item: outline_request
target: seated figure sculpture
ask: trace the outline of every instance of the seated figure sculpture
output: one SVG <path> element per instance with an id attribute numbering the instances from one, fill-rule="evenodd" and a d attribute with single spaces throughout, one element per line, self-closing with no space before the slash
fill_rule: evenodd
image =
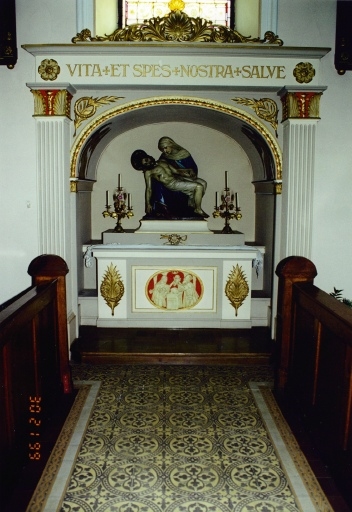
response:
<path id="1" fill-rule="evenodd" d="M 194 218 L 203 219 L 209 216 L 202 209 L 201 205 L 206 187 L 206 182 L 196 177 L 190 177 L 166 161 L 160 159 L 157 161 L 151 156 L 144 151 L 139 149 L 133 152 L 131 159 L 131 163 L 135 170 L 144 171 L 145 183 L 145 206 L 146 218 L 152 219 L 173 218 Z M 179 208 L 176 212 L 171 209 L 167 201 L 161 202 L 160 198 L 153 196 L 153 182 L 161 183 L 168 192 L 181 192 L 187 199 L 187 216 L 183 206 L 179 204 Z"/>

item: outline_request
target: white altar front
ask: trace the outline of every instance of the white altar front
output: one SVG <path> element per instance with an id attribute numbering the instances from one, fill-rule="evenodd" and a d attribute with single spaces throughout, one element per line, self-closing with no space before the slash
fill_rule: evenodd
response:
<path id="1" fill-rule="evenodd" d="M 147 236 L 124 234 L 119 236 L 120 243 L 108 242 L 84 247 L 87 269 L 96 275 L 97 285 L 97 297 L 81 297 L 81 321 L 103 327 L 197 328 L 249 328 L 253 326 L 252 303 L 252 289 L 260 287 L 262 269 L 262 256 L 264 249 L 242 245 L 233 245 L 233 238 L 237 235 L 208 235 L 207 245 L 202 239 L 202 235 L 191 234 L 183 244 L 173 245 L 159 235 L 148 235 L 149 243 L 146 243 Z M 103 239 L 113 240 L 115 235 L 107 233 Z M 242 234 L 238 234 L 236 239 L 241 240 Z"/>

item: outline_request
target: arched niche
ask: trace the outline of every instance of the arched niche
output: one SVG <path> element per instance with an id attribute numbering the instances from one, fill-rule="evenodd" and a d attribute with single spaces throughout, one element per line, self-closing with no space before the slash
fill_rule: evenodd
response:
<path id="1" fill-rule="evenodd" d="M 244 111 L 230 106 L 209 100 L 182 97 L 159 97 L 130 103 L 110 110 L 93 120 L 82 133 L 75 145 L 71 168 L 71 176 L 84 180 L 96 180 L 97 163 L 103 150 L 116 136 L 139 126 L 174 120 L 206 126 L 220 132 L 237 141 L 247 154 L 254 172 L 253 181 L 273 181 L 281 179 L 281 153 L 277 142 L 269 131 L 258 119 Z"/>
<path id="2" fill-rule="evenodd" d="M 144 200 L 140 188 L 145 186 L 142 180 L 131 167 L 129 157 L 132 151 L 140 147 L 141 141 L 145 144 L 146 139 L 137 135 L 139 131 L 150 132 L 151 141 L 150 152 L 154 157 L 158 157 L 157 142 L 158 136 L 168 135 L 173 138 L 175 131 L 170 126 L 185 126 L 183 140 L 176 140 L 193 153 L 195 147 L 205 152 L 207 162 L 200 166 L 200 175 L 212 185 L 207 192 L 205 209 L 211 215 L 214 202 L 214 190 L 222 190 L 224 170 L 230 170 L 230 179 L 236 181 L 236 173 L 241 173 L 245 167 L 247 182 L 244 193 L 240 194 L 242 211 L 246 220 L 241 224 L 233 221 L 233 228 L 245 233 L 247 242 L 265 246 L 265 260 L 264 293 L 270 297 L 271 289 L 273 254 L 275 195 L 277 182 L 281 180 L 281 152 L 275 139 L 266 127 L 255 117 L 242 110 L 220 103 L 202 99 L 181 97 L 160 97 L 133 102 L 107 111 L 92 121 L 81 134 L 75 144 L 71 166 L 71 179 L 78 179 L 79 183 L 92 183 L 90 196 L 84 195 L 84 204 L 79 201 L 79 210 L 87 212 L 80 221 L 84 233 L 90 233 L 90 239 L 98 239 L 100 234 L 99 230 L 92 228 L 97 218 L 102 230 L 113 228 L 113 224 L 102 218 L 105 197 L 104 193 L 107 186 L 111 190 L 117 183 L 117 174 L 121 173 L 126 188 L 133 193 L 136 215 L 133 221 L 124 221 L 125 228 L 136 228 L 143 213 Z M 242 164 L 238 166 L 235 157 L 232 168 L 228 168 L 229 162 L 221 157 L 221 140 L 227 140 L 231 151 L 241 152 Z M 104 185 L 100 185 L 105 171 L 104 159 L 109 152 L 116 155 L 116 175 L 114 184 L 111 173 L 109 178 L 105 177 Z M 202 142 L 204 132 L 211 132 L 215 135 Z M 217 220 L 217 229 L 222 229 L 222 220 Z M 209 229 L 216 229 L 213 218 Z M 215 184 L 212 178 L 207 173 L 216 174 Z M 248 218 L 250 225 L 247 229 L 242 229 L 243 224 L 248 226 Z M 126 173 L 132 173 L 133 177 L 126 177 Z M 143 146 L 147 153 L 149 148 Z M 215 158 L 215 164 L 210 155 Z"/>

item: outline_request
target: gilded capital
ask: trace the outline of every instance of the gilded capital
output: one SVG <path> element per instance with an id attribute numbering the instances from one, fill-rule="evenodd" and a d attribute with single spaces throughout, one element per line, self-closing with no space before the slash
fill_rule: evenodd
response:
<path id="1" fill-rule="evenodd" d="M 31 89 L 34 99 L 34 116 L 65 116 L 70 119 L 70 114 L 72 95 L 70 92 L 65 89 L 54 89 L 50 90 L 46 89 Z"/>
<path id="2" fill-rule="evenodd" d="M 320 119 L 320 99 L 322 95 L 322 92 L 297 91 L 295 92 L 287 92 L 281 99 L 283 107 L 282 114 L 282 121 L 289 119 Z"/>

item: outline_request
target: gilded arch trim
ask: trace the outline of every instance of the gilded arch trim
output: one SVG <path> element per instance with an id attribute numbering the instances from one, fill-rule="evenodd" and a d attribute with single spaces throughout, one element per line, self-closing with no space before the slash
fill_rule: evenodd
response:
<path id="1" fill-rule="evenodd" d="M 137 100 L 123 104 L 106 111 L 92 120 L 80 134 L 77 138 L 72 148 L 71 157 L 70 175 L 73 182 L 77 180 L 78 176 L 77 167 L 80 153 L 84 145 L 94 131 L 100 126 L 119 115 L 143 108 L 165 105 L 176 105 L 193 106 L 208 109 L 227 114 L 248 123 L 260 133 L 267 143 L 272 153 L 275 163 L 276 175 L 275 180 L 282 180 L 282 157 L 280 148 L 275 138 L 265 126 L 254 116 L 236 107 L 212 100 L 194 97 L 170 96 L 164 96 Z"/>

